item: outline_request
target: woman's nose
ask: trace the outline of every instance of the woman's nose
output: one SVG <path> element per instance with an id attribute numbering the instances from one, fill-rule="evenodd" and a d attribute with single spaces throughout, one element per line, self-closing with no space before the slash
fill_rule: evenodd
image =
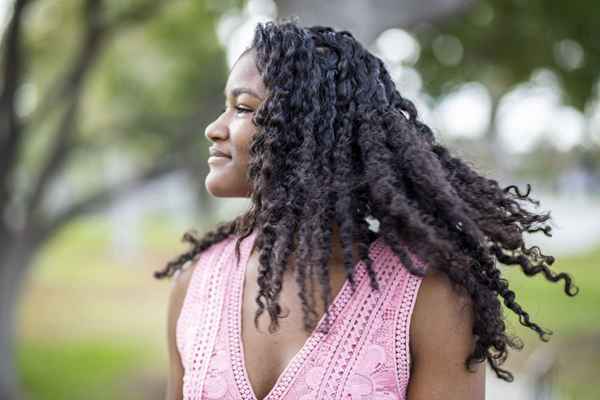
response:
<path id="1" fill-rule="evenodd" d="M 227 125 L 223 123 L 222 119 L 222 115 L 208 125 L 205 130 L 205 135 L 209 140 L 214 141 L 220 139 L 225 139 L 228 134 L 228 130 Z"/>

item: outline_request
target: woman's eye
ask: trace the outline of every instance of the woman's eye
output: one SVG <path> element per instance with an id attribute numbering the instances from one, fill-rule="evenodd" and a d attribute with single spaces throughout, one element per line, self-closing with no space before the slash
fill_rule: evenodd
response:
<path id="1" fill-rule="evenodd" d="M 236 106 L 233 108 L 239 113 L 250 113 L 254 110 L 246 108 L 237 106 Z M 226 113 L 228 109 L 226 106 L 221 109 L 221 114 Z"/>
<path id="2" fill-rule="evenodd" d="M 237 106 L 235 108 L 238 112 L 243 113 L 248 112 L 252 112 L 252 110 L 250 109 L 245 108 Z"/>

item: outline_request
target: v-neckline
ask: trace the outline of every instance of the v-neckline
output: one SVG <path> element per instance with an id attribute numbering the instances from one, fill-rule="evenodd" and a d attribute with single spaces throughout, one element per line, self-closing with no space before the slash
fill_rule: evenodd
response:
<path id="1" fill-rule="evenodd" d="M 229 327 L 230 347 L 229 351 L 238 374 L 235 375 L 243 400 L 258 400 L 254 389 L 250 380 L 245 361 L 245 349 L 243 344 L 242 327 L 242 310 L 246 273 L 252 249 L 258 232 L 255 230 L 243 240 L 241 247 L 240 262 L 235 270 L 235 295 L 229 303 L 233 308 L 230 312 L 233 324 Z M 317 324 L 297 353 L 293 356 L 277 378 L 275 383 L 264 398 L 260 400 L 276 400 L 277 397 L 270 399 L 278 392 L 282 394 L 295 379 L 305 358 L 320 342 L 325 335 L 320 331 L 325 323 L 326 313 L 323 314 Z M 350 297 L 351 287 L 347 276 L 341 288 L 329 306 L 330 318 L 329 332 L 336 321 L 337 316 Z M 359 260 L 354 267 L 355 285 L 357 290 L 365 274 L 359 273 L 359 268 L 366 266 L 363 261 Z M 375 244 L 383 238 L 379 236 L 369 244 L 368 253 L 373 261 L 373 267 L 377 260 L 373 251 Z M 339 304 L 344 299 L 344 304 Z"/>

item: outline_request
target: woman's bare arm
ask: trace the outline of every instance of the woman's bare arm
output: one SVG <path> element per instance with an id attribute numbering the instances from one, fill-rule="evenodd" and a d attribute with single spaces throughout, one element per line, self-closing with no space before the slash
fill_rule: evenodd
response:
<path id="1" fill-rule="evenodd" d="M 182 387 L 184 370 L 182 364 L 180 355 L 176 345 L 176 325 L 191 278 L 193 269 L 192 265 L 179 274 L 174 280 L 169 299 L 167 318 L 167 342 L 169 358 L 169 372 L 166 390 L 166 400 L 182 400 L 183 396 Z"/>
<path id="2" fill-rule="evenodd" d="M 464 363 L 474 346 L 473 325 L 473 310 L 470 300 L 460 296 L 451 288 L 449 278 L 443 273 L 434 271 L 424 277 L 417 295 L 412 315 L 409 340 L 413 365 L 408 390 L 408 400 L 480 400 L 485 399 L 485 363 L 474 364 L 475 373 L 466 370 Z"/>

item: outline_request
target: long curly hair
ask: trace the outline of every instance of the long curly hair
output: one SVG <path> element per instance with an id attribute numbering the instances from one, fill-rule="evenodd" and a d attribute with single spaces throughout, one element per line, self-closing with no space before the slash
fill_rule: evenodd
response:
<path id="1" fill-rule="evenodd" d="M 350 33 L 322 26 L 301 27 L 293 20 L 280 20 L 257 24 L 250 48 L 256 50 L 256 65 L 270 93 L 252 118 L 258 129 L 251 143 L 248 175 L 251 203 L 247 212 L 203 235 L 189 230 L 182 238 L 193 247 L 155 273 L 157 279 L 172 275 L 210 246 L 232 235 L 237 235 L 236 254 L 239 258 L 240 241 L 257 229 L 255 248 L 260 249 L 255 324 L 258 329 L 258 317 L 266 310 L 271 317 L 270 332 L 276 332 L 281 311 L 278 301 L 289 256 L 297 251 L 295 271 L 307 332 L 315 326 L 314 299 L 306 297 L 306 281 L 317 274 L 327 316 L 332 297 L 327 263 L 331 253 L 332 225 L 338 225 L 347 277 L 354 291 L 352 243 L 357 240 L 360 259 L 365 262 L 372 289 L 379 288 L 368 252 L 370 244 L 379 234 L 411 274 L 424 276 L 426 271 L 413 264 L 405 247 L 427 263 L 427 267 L 441 271 L 448 276 L 454 289 L 471 299 L 474 312 L 475 347 L 464 363 L 469 371 L 474 363 L 487 361 L 499 378 L 511 382 L 514 375 L 499 366 L 507 359 L 508 347 L 521 350 L 524 344 L 518 337 L 507 334 L 501 302 L 518 316 L 520 323 L 536 332 L 544 342 L 552 332 L 539 326 L 519 304 L 497 264 L 518 265 L 527 276 L 542 274 L 550 282 L 564 281 L 564 292 L 572 297 L 579 291 L 568 274 L 551 271 L 554 257 L 543 254 L 537 246 L 525 247 L 523 234 L 540 231 L 551 237 L 550 213 L 536 213 L 523 207 L 525 202 L 540 204 L 529 196 L 530 184 L 524 194 L 514 185 L 501 188 L 496 180 L 483 177 L 470 165 L 437 142 L 431 129 L 419 120 L 414 104 L 400 94 L 381 60 L 365 49 Z M 369 220 L 378 222 L 379 229 L 375 233 Z"/>

